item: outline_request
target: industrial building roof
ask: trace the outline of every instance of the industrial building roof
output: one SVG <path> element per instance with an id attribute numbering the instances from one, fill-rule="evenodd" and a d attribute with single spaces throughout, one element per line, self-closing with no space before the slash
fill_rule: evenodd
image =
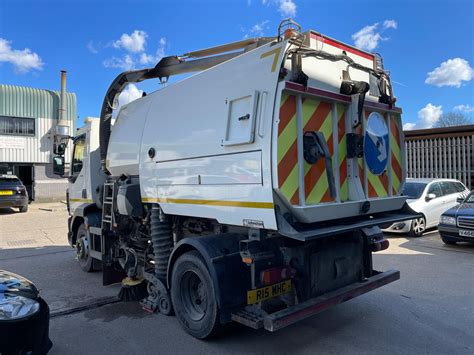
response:
<path id="1" fill-rule="evenodd" d="M 0 116 L 28 117 L 29 118 L 51 118 L 58 119 L 59 106 L 60 102 L 60 92 L 56 91 L 26 87 L 0 84 Z M 69 92 L 66 95 L 67 105 L 65 118 L 69 120 L 75 120 L 77 116 L 77 107 L 76 94 Z"/>

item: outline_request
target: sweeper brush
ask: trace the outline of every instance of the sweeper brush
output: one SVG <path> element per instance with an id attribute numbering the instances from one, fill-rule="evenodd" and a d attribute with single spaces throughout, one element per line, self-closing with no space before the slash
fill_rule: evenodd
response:
<path id="1" fill-rule="evenodd" d="M 146 283 L 144 279 L 131 279 L 127 277 L 122 280 L 121 285 L 121 289 L 117 297 L 122 301 L 126 302 L 135 301 L 140 301 L 148 296 L 147 287 Z"/>

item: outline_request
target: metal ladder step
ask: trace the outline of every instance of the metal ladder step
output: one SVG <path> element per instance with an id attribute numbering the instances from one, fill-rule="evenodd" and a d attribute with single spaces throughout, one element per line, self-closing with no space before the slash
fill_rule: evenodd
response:
<path id="1" fill-rule="evenodd" d="M 264 324 L 264 316 L 261 314 L 247 310 L 243 309 L 243 310 L 236 311 L 231 314 L 231 319 L 234 321 L 255 329 L 259 329 L 263 328 Z"/>

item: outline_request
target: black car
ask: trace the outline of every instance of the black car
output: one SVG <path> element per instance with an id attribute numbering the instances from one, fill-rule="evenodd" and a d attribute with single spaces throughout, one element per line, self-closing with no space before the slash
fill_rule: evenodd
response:
<path id="1" fill-rule="evenodd" d="M 448 210 L 441 215 L 438 228 L 441 238 L 445 244 L 454 244 L 459 241 L 462 241 L 474 243 L 474 194 L 472 191 L 464 200 L 459 199 L 460 204 Z"/>
<path id="2" fill-rule="evenodd" d="M 28 194 L 26 188 L 23 184 L 19 178 L 14 175 L 0 175 L 0 208 L 4 208 L 8 207 L 19 208 L 19 212 L 27 212 L 29 199 Z"/>

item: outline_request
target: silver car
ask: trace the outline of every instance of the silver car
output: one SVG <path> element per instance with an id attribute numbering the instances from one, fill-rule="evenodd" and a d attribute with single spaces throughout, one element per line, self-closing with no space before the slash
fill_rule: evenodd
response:
<path id="1" fill-rule="evenodd" d="M 436 227 L 439 222 L 440 215 L 457 204 L 457 199 L 468 195 L 470 191 L 462 182 L 452 179 L 407 179 L 403 189 L 403 195 L 408 197 L 407 202 L 410 207 L 415 211 L 424 215 L 418 219 L 394 223 L 388 228 L 383 230 L 384 232 L 401 233 L 407 233 L 411 236 L 418 237 L 422 235 L 428 228 Z"/>

